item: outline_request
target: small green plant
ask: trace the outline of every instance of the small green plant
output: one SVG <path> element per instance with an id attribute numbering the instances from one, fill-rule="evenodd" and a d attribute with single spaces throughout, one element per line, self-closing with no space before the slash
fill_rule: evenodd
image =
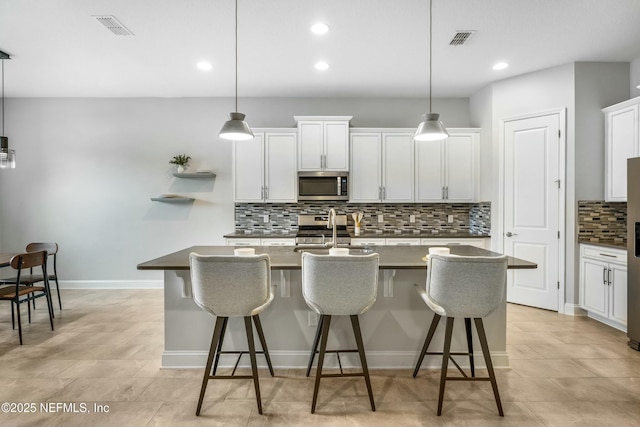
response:
<path id="1" fill-rule="evenodd" d="M 191 157 L 186 155 L 187 154 L 181 154 L 173 157 L 171 161 L 168 163 L 183 166 L 187 165 Z"/>

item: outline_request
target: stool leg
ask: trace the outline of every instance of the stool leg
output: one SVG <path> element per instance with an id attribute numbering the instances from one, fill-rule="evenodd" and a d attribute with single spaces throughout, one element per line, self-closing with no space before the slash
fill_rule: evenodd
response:
<path id="1" fill-rule="evenodd" d="M 217 347 L 217 349 L 213 366 L 213 370 L 211 375 L 216 375 L 218 365 L 224 337 L 225 334 L 228 321 L 228 317 L 224 317 L 223 319 L 222 317 L 222 328 L 220 336 Z M 235 368 L 234 371 L 235 373 Z"/>
<path id="2" fill-rule="evenodd" d="M 320 345 L 320 349 L 315 381 L 311 412 L 312 414 L 316 412 L 315 411 L 317 399 L 322 372 L 324 359 L 327 343 L 331 320 L 331 315 L 321 315 L 322 327 L 322 332 Z"/>
<path id="3" fill-rule="evenodd" d="M 443 352 L 443 356 L 440 381 L 439 396 L 437 414 L 439 417 L 441 414 L 444 394 L 447 374 L 448 365 L 448 361 L 450 356 L 450 350 L 453 326 L 454 322 L 454 317 L 447 317 L 446 322 L 445 338 Z"/>
<path id="4" fill-rule="evenodd" d="M 504 416 L 494 371 L 488 345 L 484 328 L 483 323 L 481 318 L 474 318 L 475 325 L 478 332 L 479 339 L 488 371 L 489 376 L 492 386 L 494 395 L 500 416 Z"/>
<path id="5" fill-rule="evenodd" d="M 252 371 L 252 375 L 254 383 L 258 409 L 259 414 L 262 415 L 262 409 L 260 392 L 258 374 L 256 359 L 255 346 L 253 335 L 253 328 L 251 320 L 251 317 L 248 316 L 244 318 L 247 338 Z"/>
<path id="6" fill-rule="evenodd" d="M 357 315 L 351 315 L 350 317 L 357 345 L 359 355 L 369 396 L 372 411 L 375 411 L 375 405 L 372 390 L 368 368 L 365 355 L 359 320 Z"/>
<path id="7" fill-rule="evenodd" d="M 320 316 L 317 327 L 309 359 L 308 365 L 306 373 L 306 376 L 309 377 L 312 366 L 318 347 L 322 330 L 323 320 L 323 316 Z"/>
<path id="8" fill-rule="evenodd" d="M 217 343 L 221 336 L 222 328 L 224 322 L 227 318 L 216 317 L 216 321 L 210 347 L 209 354 L 207 360 L 206 366 L 204 372 L 202 385 L 196 412 L 196 416 L 200 416 L 200 413 L 208 382 L 210 375 L 212 365 Z"/>
<path id="9" fill-rule="evenodd" d="M 57 296 L 59 303 L 60 310 L 62 310 L 61 301 L 60 291 L 59 286 L 57 275 L 56 273 L 54 277 L 54 278 L 56 285 L 57 292 Z"/>
<path id="10" fill-rule="evenodd" d="M 475 370 L 473 352 L 472 334 L 471 323 L 471 318 L 464 318 L 465 325 L 467 341 L 469 354 L 470 368 L 472 377 L 475 377 Z"/>
<path id="11" fill-rule="evenodd" d="M 414 379 L 417 375 L 424 358 L 437 327 L 442 316 L 435 314 L 432 321 L 426 338 L 420 355 L 413 374 Z"/>
<path id="12" fill-rule="evenodd" d="M 23 343 L 22 337 L 21 322 L 20 305 L 20 301 L 18 296 L 16 296 L 16 312 L 18 324 L 20 345 L 24 344 Z M 27 301 L 27 304 L 29 304 L 29 301 Z"/>
<path id="13" fill-rule="evenodd" d="M 266 341 L 264 336 L 263 331 L 259 317 L 259 315 L 253 316 L 253 320 L 255 324 L 257 333 L 260 341 L 263 352 L 267 362 L 270 373 L 273 378 L 274 372 L 269 354 Z"/>

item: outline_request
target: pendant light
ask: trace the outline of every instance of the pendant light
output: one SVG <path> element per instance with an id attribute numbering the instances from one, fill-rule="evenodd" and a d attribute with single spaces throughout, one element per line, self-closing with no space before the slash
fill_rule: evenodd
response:
<path id="1" fill-rule="evenodd" d="M 228 140 L 234 140 L 238 141 L 249 140 L 255 138 L 248 124 L 244 120 L 246 115 L 240 112 L 239 114 L 237 105 L 238 103 L 238 66 L 238 0 L 235 0 L 235 112 L 229 113 L 229 120 L 225 122 L 219 133 L 219 137 Z"/>
<path id="2" fill-rule="evenodd" d="M 414 139 L 420 141 L 435 141 L 447 138 L 449 135 L 443 124 L 439 119 L 439 113 L 432 113 L 432 63 L 431 59 L 432 55 L 432 0 L 429 0 L 429 112 L 423 116 L 423 120 L 419 125 L 414 135 Z"/>
<path id="3" fill-rule="evenodd" d="M 8 139 L 5 135 L 4 130 L 5 119 L 4 114 L 5 109 L 4 104 L 4 59 L 10 59 L 9 55 L 1 51 L 0 52 L 0 58 L 2 65 L 2 73 L 1 77 L 2 81 L 1 86 L 2 87 L 1 92 L 2 120 L 2 136 L 0 136 L 0 169 L 15 168 L 16 164 L 16 159 L 15 150 L 9 149 Z"/>

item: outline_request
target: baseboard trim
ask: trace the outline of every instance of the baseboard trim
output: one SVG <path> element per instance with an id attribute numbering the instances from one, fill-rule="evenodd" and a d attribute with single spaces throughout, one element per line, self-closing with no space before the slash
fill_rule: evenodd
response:
<path id="1" fill-rule="evenodd" d="M 368 367 L 372 369 L 414 369 L 418 356 L 418 352 L 410 351 L 368 351 L 366 355 Z M 206 365 L 207 351 L 164 351 L 162 358 L 162 368 L 174 369 L 195 368 L 202 368 Z M 274 367 L 286 369 L 291 368 L 306 368 L 309 356 L 309 351 L 270 351 L 270 356 Z M 491 352 L 494 368 L 509 368 L 509 361 L 507 352 Z M 340 353 L 340 360 L 343 367 L 361 367 L 357 354 L 349 353 Z M 441 368 L 442 360 L 441 356 L 433 356 L 427 355 L 421 368 L 437 369 Z M 234 367 L 238 356 L 231 355 L 221 355 L 220 360 L 220 367 Z M 325 357 L 325 366 L 330 369 L 338 368 L 337 357 L 333 352 Z M 474 353 L 475 366 L 484 369 L 485 365 L 482 353 Z M 463 356 L 457 356 L 456 360 L 464 369 L 469 367 L 468 358 Z M 243 355 L 238 367 L 249 367 L 249 361 L 247 355 Z M 257 360 L 259 367 L 267 367 L 264 357 L 258 354 Z"/>
<path id="2" fill-rule="evenodd" d="M 141 289 L 163 289 L 165 283 L 161 280 L 89 280 L 85 281 L 79 280 L 60 280 L 59 283 L 61 289 Z"/>
<path id="3" fill-rule="evenodd" d="M 587 316 L 587 312 L 578 305 L 577 304 L 565 303 L 564 309 L 564 313 L 562 314 L 573 316 Z"/>

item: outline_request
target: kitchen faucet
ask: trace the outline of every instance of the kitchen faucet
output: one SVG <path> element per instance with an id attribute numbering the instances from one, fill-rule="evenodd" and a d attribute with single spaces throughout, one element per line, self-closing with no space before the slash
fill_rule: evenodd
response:
<path id="1" fill-rule="evenodd" d="M 327 221 L 327 228 L 332 228 L 332 241 L 323 243 L 325 247 L 337 247 L 337 233 L 336 216 L 336 212 L 334 208 L 330 208 Z"/>

